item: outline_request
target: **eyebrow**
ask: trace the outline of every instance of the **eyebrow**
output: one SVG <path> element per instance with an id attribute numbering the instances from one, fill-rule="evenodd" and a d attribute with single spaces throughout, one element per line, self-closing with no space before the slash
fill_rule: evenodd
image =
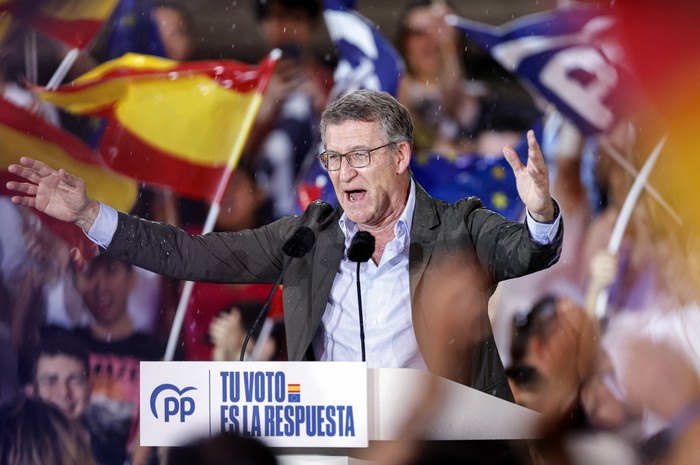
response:
<path id="1" fill-rule="evenodd" d="M 328 149 L 325 150 L 326 153 L 340 154 L 344 154 L 356 151 L 367 150 L 372 150 L 366 145 L 358 145 L 360 146 L 355 146 L 349 150 L 342 152 L 336 150 Z"/>

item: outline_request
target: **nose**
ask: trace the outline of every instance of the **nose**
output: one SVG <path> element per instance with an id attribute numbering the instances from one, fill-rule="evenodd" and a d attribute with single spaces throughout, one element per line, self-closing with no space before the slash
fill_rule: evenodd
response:
<path id="1" fill-rule="evenodd" d="M 73 396 L 72 390 L 67 379 L 64 381 L 60 382 L 55 385 L 55 398 L 57 402 L 68 402 L 72 400 Z"/>
<path id="2" fill-rule="evenodd" d="M 339 170 L 339 174 L 340 180 L 344 182 L 348 181 L 354 177 L 357 173 L 356 169 L 350 165 L 345 157 L 341 157 L 341 164 Z"/>

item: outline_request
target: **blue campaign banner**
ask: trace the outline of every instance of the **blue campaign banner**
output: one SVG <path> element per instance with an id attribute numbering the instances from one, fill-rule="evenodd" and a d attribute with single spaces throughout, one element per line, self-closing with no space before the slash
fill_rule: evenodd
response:
<path id="1" fill-rule="evenodd" d="M 615 20 L 606 10 L 581 5 L 526 16 L 496 27 L 451 15 L 447 21 L 465 34 L 467 38 L 480 45 L 507 70 L 517 75 L 530 91 L 551 103 L 586 135 L 609 131 L 622 116 L 622 87 L 629 83 L 629 75 L 619 64 L 625 61 L 622 50 L 614 36 Z"/>
<path id="2" fill-rule="evenodd" d="M 373 23 L 353 9 L 355 1 L 344 0 L 324 0 L 324 19 L 330 36 L 339 53 L 339 61 L 334 74 L 335 83 L 330 100 L 359 89 L 371 89 L 385 91 L 396 97 L 398 92 L 399 80 L 404 71 L 404 63 L 400 55 L 379 31 Z"/>

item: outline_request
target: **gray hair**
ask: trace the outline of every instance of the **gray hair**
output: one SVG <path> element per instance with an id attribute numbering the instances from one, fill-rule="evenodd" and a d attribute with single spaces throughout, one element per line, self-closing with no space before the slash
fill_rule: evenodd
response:
<path id="1" fill-rule="evenodd" d="M 320 129 L 322 141 L 325 147 L 325 134 L 327 126 L 341 124 L 348 121 L 379 122 L 381 126 L 382 135 L 386 143 L 392 143 L 404 141 L 408 142 L 411 147 L 413 146 L 413 124 L 408 110 L 388 93 L 374 90 L 362 89 L 347 95 L 328 106 L 321 116 Z"/>

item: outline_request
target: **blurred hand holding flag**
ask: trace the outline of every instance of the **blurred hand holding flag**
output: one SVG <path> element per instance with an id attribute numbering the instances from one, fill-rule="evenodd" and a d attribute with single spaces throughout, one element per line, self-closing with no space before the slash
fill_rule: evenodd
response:
<path id="1" fill-rule="evenodd" d="M 9 5 L 9 10 L 11 14 L 41 32 L 77 49 L 86 49 L 100 30 L 104 21 L 112 12 L 118 0 L 22 0 L 0 2 L 0 12 L 3 5 Z"/>
<path id="2" fill-rule="evenodd" d="M 81 141 L 70 134 L 50 124 L 40 117 L 3 99 L 0 99 L 0 179 L 0 195 L 17 195 L 7 191 L 5 185 L 8 180 L 23 181 L 6 171 L 9 165 L 18 163 L 21 156 L 31 156 L 49 165 L 63 168 L 72 174 L 84 179 L 87 190 L 93 198 L 111 205 L 123 211 L 129 211 L 135 203 L 137 195 L 137 186 L 135 182 L 103 167 L 91 149 Z M 75 226 L 55 220 L 51 220 L 48 216 L 40 214 L 43 222 L 70 244 L 80 248 L 84 257 L 90 257 L 93 246 L 80 229 Z"/>
<path id="3" fill-rule="evenodd" d="M 622 115 L 621 86 L 627 83 L 627 73 L 617 65 L 623 61 L 623 53 L 613 35 L 615 24 L 614 18 L 604 10 L 583 6 L 574 6 L 524 17 L 496 27 L 457 17 L 453 15 L 448 16 L 448 22 L 459 29 L 471 40 L 485 48 L 505 69 L 518 75 L 528 88 L 534 92 L 536 97 L 543 97 L 574 123 L 586 135 L 606 132 L 613 127 Z"/>
<path id="4" fill-rule="evenodd" d="M 397 96 L 399 80 L 404 71 L 403 61 L 399 54 L 393 47 L 380 33 L 374 24 L 354 10 L 354 2 L 346 0 L 324 0 L 324 20 L 332 41 L 339 51 L 339 62 L 334 75 L 335 85 L 331 95 L 331 100 L 356 90 L 364 88 L 385 91 L 394 96 Z"/>
<path id="5" fill-rule="evenodd" d="M 53 91 L 41 92 L 42 98 L 72 113 L 106 117 L 109 121 L 100 142 L 99 152 L 104 163 L 116 171 L 148 183 L 169 186 L 181 195 L 214 201 L 220 193 L 220 180 L 235 167 L 276 60 L 275 56 L 267 57 L 258 67 L 230 61 L 181 62 L 137 54 L 128 54 L 120 58 L 107 62 L 72 82 Z"/>

